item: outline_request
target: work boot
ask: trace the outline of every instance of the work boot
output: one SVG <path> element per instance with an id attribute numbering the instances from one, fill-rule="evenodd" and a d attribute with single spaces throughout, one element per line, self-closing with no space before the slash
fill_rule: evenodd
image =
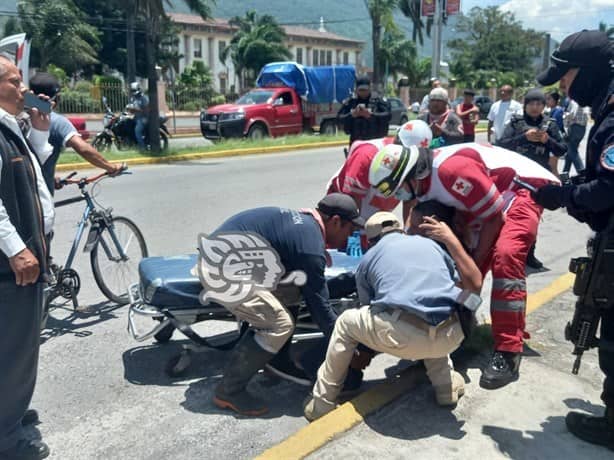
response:
<path id="1" fill-rule="evenodd" d="M 313 383 L 303 369 L 300 369 L 291 358 L 290 350 L 291 346 L 291 340 L 290 338 L 282 348 L 265 367 L 266 370 L 279 377 L 297 384 L 310 387 Z"/>
<path id="2" fill-rule="evenodd" d="M 532 245 L 529 251 L 527 256 L 526 265 L 531 268 L 538 270 L 543 268 L 543 263 L 535 257 L 535 245 L 536 244 Z"/>
<path id="3" fill-rule="evenodd" d="M 492 356 L 490 361 L 487 366 L 483 371 L 480 381 L 480 386 L 485 389 L 498 389 L 518 379 L 519 375 L 519 367 L 521 359 L 521 353 L 501 351 L 495 351 Z"/>
<path id="4" fill-rule="evenodd" d="M 216 387 L 213 401 L 216 406 L 223 409 L 228 408 L 242 415 L 251 416 L 258 416 L 267 412 L 268 408 L 265 403 L 249 393 L 246 387 L 250 379 L 275 355 L 262 349 L 255 340 L 253 331 L 248 331 L 233 349 L 225 367 L 221 383 Z"/>
<path id="5" fill-rule="evenodd" d="M 330 403 L 320 398 L 316 398 L 312 395 L 309 395 L 305 401 L 304 406 L 304 415 L 307 420 L 311 422 L 325 415 L 330 412 L 336 408 L 336 404 Z"/>
<path id="6" fill-rule="evenodd" d="M 7 450 L 0 451 L 0 460 L 38 460 L 43 459 L 49 456 L 50 450 L 45 442 L 38 440 L 21 439 L 15 446 Z"/>
<path id="7" fill-rule="evenodd" d="M 459 398 L 463 396 L 465 391 L 464 386 L 464 380 L 461 374 L 453 370 L 452 375 L 452 382 L 448 385 L 439 385 L 435 386 L 435 394 L 437 403 L 442 406 L 448 406 L 457 404 Z"/>
<path id="8" fill-rule="evenodd" d="M 345 400 L 350 399 L 360 393 L 360 389 L 362 386 L 364 375 L 362 371 L 353 368 L 349 368 L 348 373 L 345 380 L 341 391 L 339 394 L 339 400 Z"/>
<path id="9" fill-rule="evenodd" d="M 614 451 L 614 408 L 606 408 L 604 416 L 600 417 L 593 416 L 577 412 L 571 412 L 566 415 L 566 424 L 568 429 L 572 434 L 586 442 L 601 445 Z"/>
<path id="10" fill-rule="evenodd" d="M 39 417 L 37 411 L 33 409 L 28 409 L 25 413 L 23 417 L 21 422 L 23 426 L 31 425 L 39 422 Z"/>

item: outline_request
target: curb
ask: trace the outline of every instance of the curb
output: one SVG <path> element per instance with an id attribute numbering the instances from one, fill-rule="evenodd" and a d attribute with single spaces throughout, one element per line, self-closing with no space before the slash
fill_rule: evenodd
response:
<path id="1" fill-rule="evenodd" d="M 206 152 L 200 152 L 188 154 L 158 157 L 149 157 L 131 158 L 123 160 L 114 160 L 110 163 L 117 164 L 125 163 L 128 165 L 140 165 L 163 164 L 180 161 L 185 161 L 212 158 L 218 158 L 247 155 L 269 153 L 274 153 L 282 151 L 289 151 L 311 149 L 347 145 L 347 140 L 342 141 L 316 142 L 317 143 L 291 145 L 247 148 Z M 86 162 L 80 162 L 78 163 L 58 164 L 55 171 L 69 171 L 94 168 L 94 166 Z M 476 130 L 476 134 L 486 132 L 485 129 Z M 173 136 L 176 138 L 183 136 Z"/>
<path id="2" fill-rule="evenodd" d="M 297 150 L 303 150 L 346 145 L 348 140 L 341 141 L 319 142 L 306 144 L 260 147 L 204 152 L 158 157 L 151 157 L 131 158 L 124 160 L 114 160 L 110 163 L 118 164 L 125 163 L 130 166 L 137 165 L 165 164 L 180 161 L 184 161 L 213 158 L 220 158 L 249 155 L 275 153 Z M 86 162 L 81 162 L 77 163 L 57 164 L 56 171 L 69 171 L 94 168 L 94 166 Z"/>
<path id="3" fill-rule="evenodd" d="M 393 378 L 375 386 L 352 400 L 341 405 L 323 417 L 302 428 L 281 442 L 265 451 L 255 458 L 259 460 L 290 459 L 301 459 L 315 452 L 338 436 L 364 421 L 365 417 L 385 406 L 416 386 L 424 375 L 422 367 L 413 366 Z M 527 298 L 527 314 L 538 309 L 573 286 L 574 278 L 573 274 L 568 273 L 561 276 L 545 287 Z"/>

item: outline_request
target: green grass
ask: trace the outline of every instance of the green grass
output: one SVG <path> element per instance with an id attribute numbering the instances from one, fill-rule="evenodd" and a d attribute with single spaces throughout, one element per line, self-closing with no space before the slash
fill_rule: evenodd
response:
<path id="1" fill-rule="evenodd" d="M 275 146 L 291 146 L 323 142 L 337 141 L 348 142 L 348 136 L 344 134 L 335 136 L 317 136 L 305 134 L 304 135 L 288 136 L 273 138 L 268 138 L 257 141 L 253 141 L 246 139 L 229 139 L 209 145 L 175 148 L 171 148 L 166 152 L 156 155 L 151 154 L 146 152 L 144 153 L 134 150 L 118 151 L 114 148 L 102 154 L 110 161 L 119 161 L 136 158 L 157 157 L 172 157 L 172 156 L 192 153 L 211 152 L 249 148 L 255 148 Z M 61 153 L 58 164 L 80 163 L 84 161 L 81 156 L 71 151 Z"/>

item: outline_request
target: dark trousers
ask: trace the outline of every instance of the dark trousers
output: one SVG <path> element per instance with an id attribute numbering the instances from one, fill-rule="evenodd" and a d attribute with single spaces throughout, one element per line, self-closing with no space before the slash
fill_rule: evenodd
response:
<path id="1" fill-rule="evenodd" d="M 463 137 L 463 142 L 467 143 L 468 142 L 475 142 L 475 134 L 464 134 Z"/>
<path id="2" fill-rule="evenodd" d="M 568 130 L 567 137 L 567 142 L 568 150 L 565 157 L 563 172 L 569 172 L 572 163 L 577 172 L 584 170 L 584 165 L 580 156 L 578 148 L 586 132 L 586 126 L 575 124 L 571 124 Z"/>
<path id="3" fill-rule="evenodd" d="M 12 281 L 0 281 L 0 451 L 12 448 L 18 440 L 24 437 L 21 425 L 22 418 L 29 406 L 34 390 L 37 373 L 40 338 L 40 327 L 42 304 L 42 291 L 43 287 L 41 283 L 24 287 L 19 287 Z"/>
<path id="4" fill-rule="evenodd" d="M 614 408 L 614 306 L 606 310 L 601 319 L 601 328 L 599 352 L 599 362 L 601 370 L 605 373 L 605 378 L 601 397 L 607 407 Z"/>

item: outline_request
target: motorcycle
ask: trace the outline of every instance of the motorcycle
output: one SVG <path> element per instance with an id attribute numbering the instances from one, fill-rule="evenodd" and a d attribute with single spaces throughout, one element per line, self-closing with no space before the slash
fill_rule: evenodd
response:
<path id="1" fill-rule="evenodd" d="M 135 135 L 135 123 L 134 116 L 130 114 L 131 104 L 127 105 L 125 110 L 118 115 L 114 113 L 108 104 L 105 96 L 102 100 L 105 107 L 105 114 L 103 118 L 103 131 L 97 134 L 94 138 L 92 142 L 93 147 L 100 151 L 108 151 L 114 144 L 118 150 L 134 149 L 138 146 Z M 168 140 L 171 135 L 166 126 L 167 117 L 164 115 L 160 115 L 160 132 L 161 148 L 163 152 L 168 149 Z M 145 133 L 145 144 L 149 147 L 148 132 L 146 128 Z"/>

